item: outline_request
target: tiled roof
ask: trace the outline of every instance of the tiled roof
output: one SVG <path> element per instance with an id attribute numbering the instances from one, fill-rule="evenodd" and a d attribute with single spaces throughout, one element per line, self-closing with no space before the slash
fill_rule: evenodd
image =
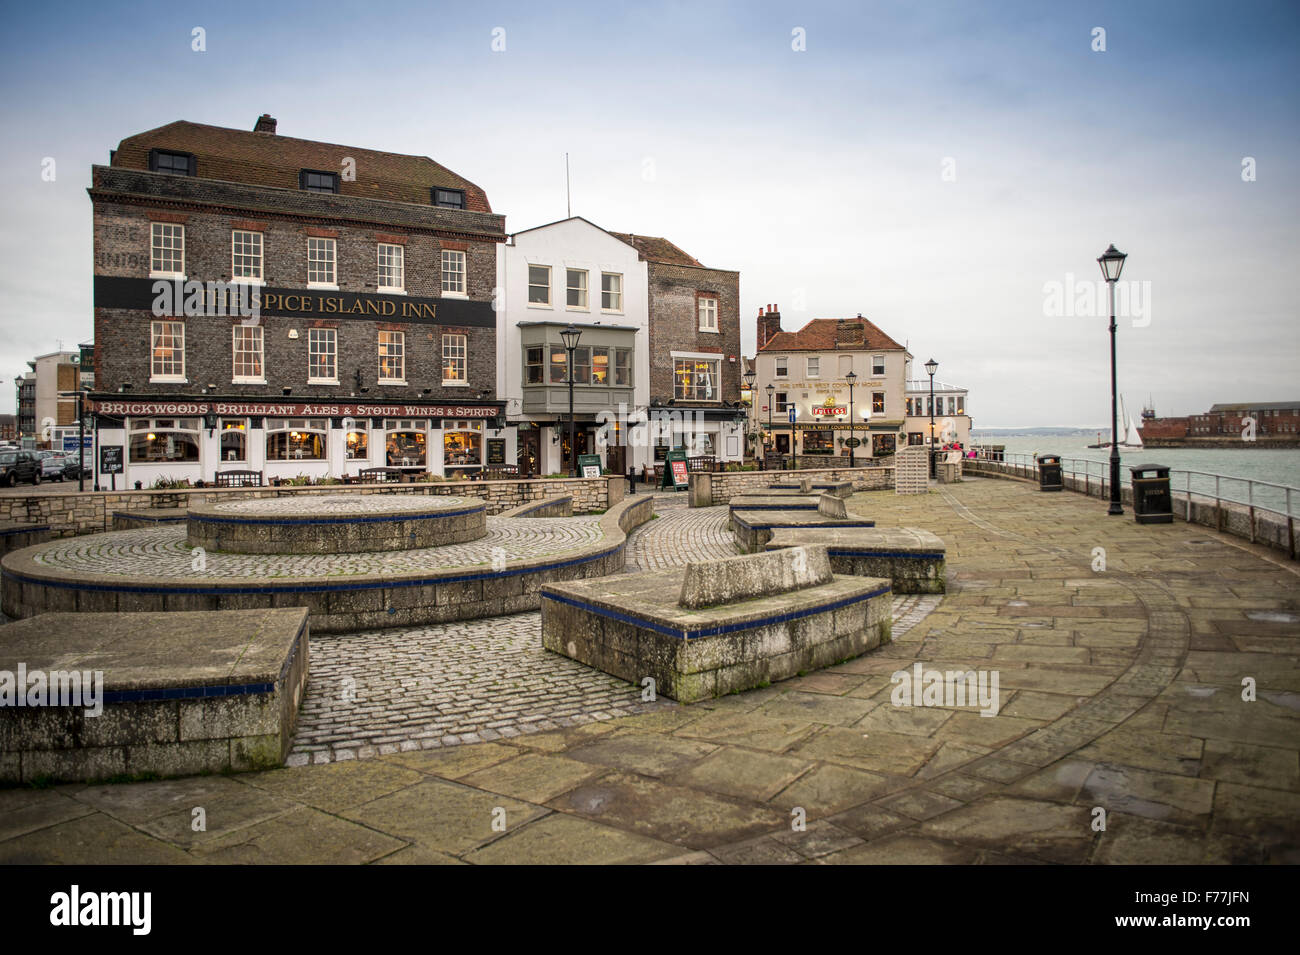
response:
<path id="1" fill-rule="evenodd" d="M 116 167 L 147 170 L 150 150 L 156 148 L 192 153 L 197 159 L 197 177 L 295 189 L 299 188 L 299 170 L 340 171 L 345 157 L 355 160 L 355 180 L 339 182 L 339 195 L 431 205 L 430 187 L 465 190 L 467 211 L 492 212 L 483 189 L 428 158 L 286 137 L 273 133 L 248 131 L 180 121 L 122 139 L 111 164 Z"/>
<path id="2" fill-rule="evenodd" d="M 873 350 L 905 350 L 902 346 L 867 319 L 859 317 L 850 319 L 814 319 L 797 332 L 778 332 L 758 351 L 767 352 L 794 351 Z"/>
<path id="3" fill-rule="evenodd" d="M 635 248 L 643 259 L 660 263 L 699 267 L 704 267 L 699 261 L 665 238 L 615 232 L 610 232 L 610 234 Z"/>

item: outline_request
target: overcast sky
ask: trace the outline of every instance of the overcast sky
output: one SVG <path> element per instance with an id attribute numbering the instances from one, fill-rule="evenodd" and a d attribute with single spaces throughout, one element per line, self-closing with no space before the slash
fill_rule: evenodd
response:
<path id="1" fill-rule="evenodd" d="M 1130 255 L 1123 277 L 1139 295 L 1119 329 L 1119 385 L 1134 408 L 1151 395 L 1160 414 L 1191 414 L 1221 400 L 1298 400 L 1297 260 L 1300 246 L 1300 4 L 1293 2 L 1012 2 L 555 4 L 319 3 L 35 3 L 7 12 L 1 47 L 0 411 L 13 411 L 12 379 L 32 356 L 91 339 L 91 171 L 123 137 L 179 119 L 247 129 L 269 111 L 284 135 L 430 156 L 483 187 L 512 232 L 565 216 L 564 153 L 570 153 L 573 211 L 611 230 L 666 236 L 709 266 L 740 270 L 744 352 L 753 354 L 758 306 L 779 303 L 787 331 L 818 317 L 866 316 L 913 351 L 917 365 L 935 357 L 940 379 L 967 386 L 976 427 L 1106 423 L 1109 413 L 1108 320 L 1096 299 L 1097 257 L 1111 242 Z M 191 50 L 194 27 L 205 30 L 206 52 Z M 41 179 L 46 156 L 56 160 L 54 182 Z"/>

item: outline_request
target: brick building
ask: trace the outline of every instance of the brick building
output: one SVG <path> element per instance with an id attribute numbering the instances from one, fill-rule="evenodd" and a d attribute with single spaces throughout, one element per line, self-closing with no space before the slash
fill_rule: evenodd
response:
<path id="1" fill-rule="evenodd" d="M 279 136 L 276 121 L 264 114 L 251 132 L 179 121 L 124 139 L 105 165 L 92 169 L 94 237 L 94 386 L 97 444 L 122 447 L 127 482 L 167 479 L 211 480 L 218 469 L 257 470 L 269 478 L 342 476 L 373 465 L 450 475 L 482 470 L 486 437 L 503 412 L 496 396 L 494 288 L 496 247 L 504 238 L 504 217 L 493 213 L 483 189 L 430 159 Z"/>
<path id="2" fill-rule="evenodd" d="M 648 269 L 650 412 L 665 409 L 683 413 L 681 420 L 659 429 L 652 441 L 653 461 L 663 461 L 670 446 L 728 461 L 742 461 L 744 453 L 745 410 L 741 401 L 741 359 L 739 305 L 739 271 L 709 268 L 665 238 L 614 232 L 615 236 L 635 248 Z"/>

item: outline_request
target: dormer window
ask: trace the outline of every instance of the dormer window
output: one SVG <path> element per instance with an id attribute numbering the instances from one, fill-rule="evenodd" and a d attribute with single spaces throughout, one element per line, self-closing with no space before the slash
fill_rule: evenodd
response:
<path id="1" fill-rule="evenodd" d="M 465 194 L 464 190 L 432 188 L 432 201 L 435 206 L 458 209 L 465 209 Z"/>
<path id="2" fill-rule="evenodd" d="M 306 191 L 320 193 L 339 193 L 339 174 L 314 170 L 302 169 L 300 173 L 300 188 Z"/>
<path id="3" fill-rule="evenodd" d="M 149 155 L 149 171 L 171 174 L 191 176 L 196 174 L 196 161 L 193 154 L 155 149 L 151 149 Z"/>

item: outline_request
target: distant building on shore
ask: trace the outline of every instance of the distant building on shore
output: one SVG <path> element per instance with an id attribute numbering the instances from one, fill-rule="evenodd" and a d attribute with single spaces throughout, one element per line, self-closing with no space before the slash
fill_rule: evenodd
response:
<path id="1" fill-rule="evenodd" d="M 1252 443 L 1273 446 L 1300 446 L 1300 401 L 1283 402 L 1246 402 L 1214 404 L 1206 413 L 1182 417 L 1161 418 L 1144 414 L 1140 431 L 1144 444 L 1154 447 L 1211 446 L 1235 446 Z M 1248 434 L 1253 437 L 1242 440 Z"/>

